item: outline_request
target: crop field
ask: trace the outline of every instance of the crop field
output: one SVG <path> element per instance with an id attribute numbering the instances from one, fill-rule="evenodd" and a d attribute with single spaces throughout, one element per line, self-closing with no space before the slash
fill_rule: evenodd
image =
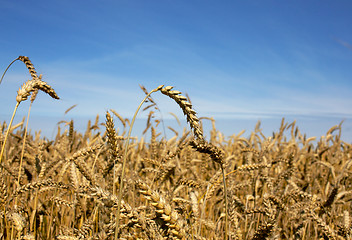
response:
<path id="1" fill-rule="evenodd" d="M 341 140 L 341 124 L 327 129 L 326 135 L 318 139 L 314 137 L 308 138 L 301 132 L 295 122 L 287 122 L 283 119 L 280 128 L 270 136 L 265 136 L 261 131 L 259 122 L 249 137 L 243 137 L 243 132 L 226 137 L 213 126 L 208 141 L 203 136 L 202 118 L 198 118 L 189 98 L 171 87 L 162 85 L 150 91 L 141 86 L 145 96 L 132 119 L 126 119 L 113 110 L 107 111 L 105 116 L 88 122 L 85 132 L 76 131 L 73 120 L 58 126 L 57 133 L 53 139 L 48 139 L 37 134 L 29 134 L 26 122 L 30 117 L 31 104 L 26 119 L 18 124 L 12 124 L 13 120 L 0 122 L 0 239 L 193 239 L 351 239 L 352 233 L 350 216 L 352 195 L 352 177 L 350 168 L 352 164 L 352 145 Z M 153 100 L 153 94 L 161 94 L 173 100 L 180 108 L 184 115 L 189 127 L 181 132 L 174 130 L 174 136 L 167 139 L 163 135 L 162 119 L 153 118 L 153 112 L 158 110 L 158 103 Z M 17 93 L 14 117 L 22 101 L 35 101 L 37 91 L 43 91 L 53 98 L 60 99 L 51 85 L 41 80 L 29 58 L 21 56 L 17 60 L 22 61 L 28 69 L 32 79 L 23 84 Z M 151 137 L 148 141 L 141 137 L 131 137 L 131 130 L 139 111 L 150 112 L 145 131 Z"/>

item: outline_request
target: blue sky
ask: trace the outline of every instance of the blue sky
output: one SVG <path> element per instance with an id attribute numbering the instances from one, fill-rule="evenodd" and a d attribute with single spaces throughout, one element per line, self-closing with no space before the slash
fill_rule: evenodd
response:
<path id="1" fill-rule="evenodd" d="M 21 55 L 28 56 L 44 79 L 56 90 L 61 99 L 57 102 L 42 94 L 33 107 L 31 126 L 53 129 L 57 119 L 94 119 L 96 114 L 103 116 L 108 109 L 114 109 L 126 118 L 131 118 L 143 96 L 139 83 L 150 90 L 161 84 L 172 85 L 178 90 L 189 95 L 199 116 L 213 117 L 217 120 L 219 129 L 230 135 L 244 129 L 251 131 L 257 120 L 263 120 L 262 128 L 269 134 L 278 128 L 282 117 L 291 120 L 295 119 L 308 135 L 323 135 L 332 126 L 344 120 L 344 138 L 352 142 L 352 31 L 350 27 L 352 20 L 352 1 L 208 1 L 190 0 L 138 1 L 77 1 L 16 1 L 2 0 L 0 20 L 0 67 L 2 72 L 13 59 Z M 30 77 L 23 64 L 16 62 L 8 72 L 0 87 L 0 121 L 7 120 L 15 104 L 16 90 Z M 157 94 L 155 98 L 166 118 L 173 118 L 167 113 L 171 111 L 182 117 L 181 111 L 168 99 Z M 26 113 L 28 103 L 21 105 L 18 115 L 18 122 Z M 75 104 L 79 105 L 64 117 L 65 110 Z"/>

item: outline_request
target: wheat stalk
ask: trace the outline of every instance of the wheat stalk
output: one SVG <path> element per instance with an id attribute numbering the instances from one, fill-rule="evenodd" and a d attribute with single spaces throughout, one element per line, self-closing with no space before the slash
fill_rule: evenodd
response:
<path id="1" fill-rule="evenodd" d="M 124 149 L 123 165 L 122 166 L 121 179 L 119 189 L 118 202 L 118 206 L 116 218 L 116 222 L 115 239 L 116 240 L 118 236 L 119 222 L 121 205 L 122 195 L 123 185 L 125 170 L 126 163 L 127 157 L 127 153 L 130 139 L 133 126 L 137 115 L 142 105 L 148 98 L 151 94 L 160 90 L 161 88 L 162 90 L 163 85 L 162 85 L 154 89 L 148 94 L 147 94 L 138 107 L 134 115 L 130 126 L 126 143 Z M 115 178 L 114 181 L 115 183 Z"/>

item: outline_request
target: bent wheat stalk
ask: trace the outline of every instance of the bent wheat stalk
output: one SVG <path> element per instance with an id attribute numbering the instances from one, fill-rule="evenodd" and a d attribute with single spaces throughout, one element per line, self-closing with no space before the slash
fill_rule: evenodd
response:
<path id="1" fill-rule="evenodd" d="M 8 65 L 3 74 L 0 80 L 0 85 L 6 73 L 12 64 L 18 60 L 19 60 L 21 59 L 17 58 L 15 59 Z"/>
<path id="2" fill-rule="evenodd" d="M 26 66 L 28 68 L 30 75 L 31 73 L 32 78 L 38 78 L 37 74 L 33 65 L 29 58 L 25 56 L 19 56 L 19 57 L 15 59 L 8 65 L 3 74 L 0 80 L 0 85 L 6 73 L 12 64 L 18 60 L 22 61 Z"/>
<path id="3" fill-rule="evenodd" d="M 116 240 L 118 237 L 119 223 L 121 206 L 122 194 L 125 169 L 126 162 L 127 158 L 127 154 L 132 130 L 136 117 L 141 107 L 151 94 L 158 91 L 162 89 L 163 85 L 160 85 L 160 86 L 148 93 L 142 101 L 138 107 L 134 115 L 130 126 L 126 143 L 124 148 L 124 152 L 122 169 L 120 182 L 118 200 L 118 207 L 116 217 L 115 239 Z M 115 189 L 115 173 L 114 175 L 114 179 L 113 183 Z M 114 168 L 114 173 L 115 171 L 115 166 Z"/>

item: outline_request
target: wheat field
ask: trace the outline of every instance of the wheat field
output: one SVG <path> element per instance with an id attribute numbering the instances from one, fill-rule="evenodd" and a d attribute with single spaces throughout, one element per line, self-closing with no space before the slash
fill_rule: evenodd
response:
<path id="1" fill-rule="evenodd" d="M 126 118 L 113 110 L 107 111 L 106 115 L 88 123 L 85 132 L 76 132 L 74 121 L 64 122 L 64 127 L 58 127 L 56 136 L 51 140 L 41 136 L 28 134 L 28 124 L 24 121 L 14 125 L 13 120 L 0 122 L 0 216 L 0 239 L 193 239 L 350 239 L 352 235 L 350 218 L 351 204 L 351 179 L 352 145 L 341 140 L 341 124 L 331 127 L 321 139 L 308 138 L 299 129 L 295 122 L 288 123 L 283 119 L 280 128 L 270 136 L 265 136 L 261 131 L 259 122 L 249 137 L 243 137 L 243 132 L 227 137 L 216 129 L 214 120 L 208 141 L 203 136 L 202 119 L 198 117 L 189 99 L 171 87 L 162 85 L 150 91 L 141 86 L 145 96 L 132 119 Z M 168 139 L 163 136 L 162 119 L 152 117 L 154 111 L 160 111 L 153 98 L 153 94 L 161 94 L 173 100 L 184 114 L 190 127 L 182 132 L 174 130 L 174 136 Z M 49 94 L 45 97 L 60 98 L 54 89 L 39 76 L 29 58 L 21 56 L 16 59 L 26 64 L 32 79 L 24 83 L 17 93 L 13 117 L 22 101 L 34 101 L 39 90 Z M 150 135 L 150 140 L 131 136 L 131 131 L 139 110 L 149 112 L 145 132 Z M 30 116 L 30 104 L 27 120 Z"/>

